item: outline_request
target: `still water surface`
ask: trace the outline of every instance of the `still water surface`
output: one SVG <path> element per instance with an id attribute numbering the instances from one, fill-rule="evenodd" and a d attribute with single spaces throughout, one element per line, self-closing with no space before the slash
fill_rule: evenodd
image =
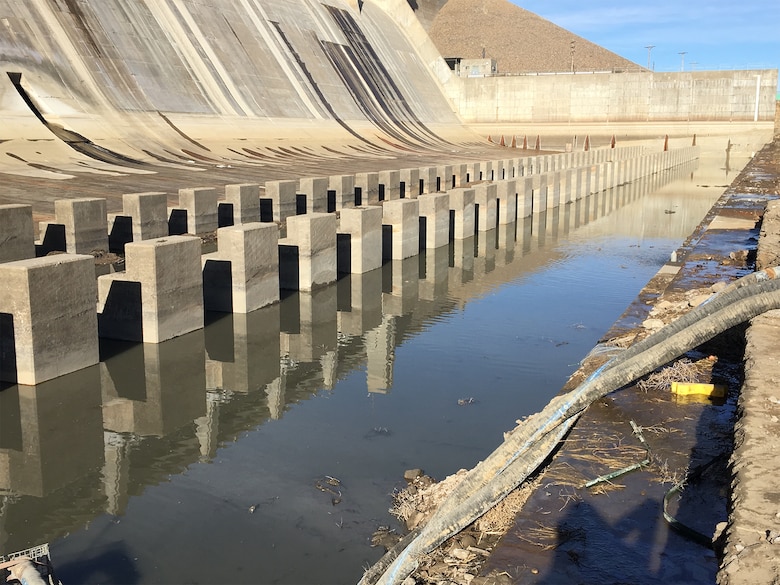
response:
<path id="1" fill-rule="evenodd" d="M 732 179 L 717 160 L 708 160 L 610 191 L 534 218 L 362 276 L 352 276 L 313 294 L 293 294 L 277 305 L 246 316 L 210 315 L 206 329 L 160 345 L 103 344 L 101 365 L 36 387 L 9 387 L 0 394 L 0 554 L 48 541 L 59 576 L 65 583 L 353 583 L 383 552 L 368 545 L 371 534 L 379 525 L 395 525 L 387 511 L 393 489 L 401 486 L 404 469 L 420 467 L 437 479 L 472 466 L 494 449 L 515 420 L 542 408 L 646 283 L 699 222 Z M 315 487 L 326 475 L 340 479 L 339 496 Z"/>

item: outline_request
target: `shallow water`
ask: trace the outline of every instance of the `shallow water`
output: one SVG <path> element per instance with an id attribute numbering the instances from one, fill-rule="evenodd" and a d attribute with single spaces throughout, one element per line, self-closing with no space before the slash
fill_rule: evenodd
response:
<path id="1" fill-rule="evenodd" d="M 353 276 L 313 294 L 293 294 L 279 305 L 244 316 L 209 315 L 207 329 L 157 346 L 104 343 L 101 365 L 36 387 L 10 387 L 0 392 L 0 483 L 5 488 L 0 507 L 0 554 L 49 540 L 59 577 L 66 583 L 353 583 L 383 552 L 369 546 L 370 535 L 380 525 L 396 525 L 387 511 L 393 489 L 401 485 L 404 469 L 420 467 L 437 479 L 476 463 L 494 449 L 515 420 L 542 408 L 646 283 L 699 222 L 733 178 L 717 160 L 706 161 L 595 196 L 523 222 L 362 276 Z M 341 483 L 324 492 L 317 485 L 328 475 Z"/>

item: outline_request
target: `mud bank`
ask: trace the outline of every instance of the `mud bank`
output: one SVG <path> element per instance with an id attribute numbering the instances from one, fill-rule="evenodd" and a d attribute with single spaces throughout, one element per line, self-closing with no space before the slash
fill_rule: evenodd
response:
<path id="1" fill-rule="evenodd" d="M 738 402 L 739 418 L 735 427 L 735 448 L 731 458 L 733 476 L 730 514 L 725 533 L 725 547 L 718 582 L 724 584 L 767 583 L 780 581 L 780 562 L 777 548 L 780 544 L 780 494 L 776 480 L 780 466 L 777 459 L 777 452 L 780 445 L 780 397 L 777 390 L 778 374 L 777 366 L 780 361 L 780 311 L 771 311 L 752 320 L 746 336 L 745 379 Z M 744 185 L 745 191 L 777 198 L 780 191 L 778 164 L 780 157 L 780 141 L 776 141 L 765 149 L 753 168 L 753 182 Z M 780 206 L 777 201 L 770 201 L 763 219 L 757 253 L 757 269 L 777 266 L 780 262 Z"/>

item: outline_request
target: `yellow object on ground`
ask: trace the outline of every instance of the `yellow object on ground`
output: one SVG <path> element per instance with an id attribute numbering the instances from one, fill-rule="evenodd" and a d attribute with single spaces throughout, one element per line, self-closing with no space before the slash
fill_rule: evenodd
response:
<path id="1" fill-rule="evenodd" d="M 681 396 L 690 396 L 695 395 L 716 398 L 721 398 L 725 397 L 726 391 L 726 387 L 722 385 L 718 385 L 702 383 L 688 383 L 672 382 L 671 387 L 672 393 Z"/>

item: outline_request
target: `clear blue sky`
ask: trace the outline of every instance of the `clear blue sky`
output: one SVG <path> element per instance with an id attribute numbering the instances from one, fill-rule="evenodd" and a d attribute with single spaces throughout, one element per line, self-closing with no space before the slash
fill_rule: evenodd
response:
<path id="1" fill-rule="evenodd" d="M 660 0 L 637 2 L 621 0 L 509 0 L 514 3 L 588 40 L 643 66 L 648 65 L 648 45 L 655 45 L 650 52 L 651 67 L 658 71 L 680 71 L 684 61 L 685 70 L 750 69 L 780 69 L 780 0 Z"/>

